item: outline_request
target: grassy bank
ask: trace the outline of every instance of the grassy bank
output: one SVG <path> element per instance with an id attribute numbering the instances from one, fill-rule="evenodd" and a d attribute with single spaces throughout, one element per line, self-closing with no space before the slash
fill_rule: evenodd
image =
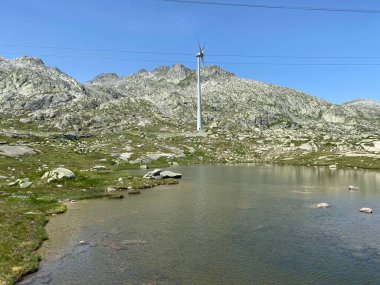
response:
<path id="1" fill-rule="evenodd" d="M 175 179 L 155 180 L 148 180 L 136 175 L 131 175 L 129 170 L 140 166 L 126 163 L 116 164 L 109 155 L 109 149 L 84 153 L 78 152 L 75 145 L 79 143 L 58 140 L 47 143 L 38 138 L 34 138 L 22 143 L 31 144 L 38 154 L 23 156 L 19 158 L 5 157 L 0 157 L 0 184 L 0 285 L 12 284 L 26 274 L 37 269 L 40 258 L 35 252 L 48 237 L 44 228 L 49 215 L 65 212 L 66 208 L 65 204 L 72 200 L 120 197 L 121 195 L 106 192 L 107 187 L 121 191 L 132 188 L 137 189 L 151 188 L 157 185 L 179 183 Z M 40 178 L 45 172 L 59 166 L 63 166 L 74 171 L 76 178 L 63 180 L 50 183 Z M 33 183 L 30 187 L 22 188 L 18 186 L 8 186 L 12 181 L 27 178 Z M 168 162 L 164 160 L 159 160 L 147 165 L 148 168 L 168 166 Z M 6 142 L 11 145 L 15 143 L 20 144 L 19 140 L 2 137 L 0 141 Z M 106 169 L 96 171 L 91 168 L 100 164 Z"/>

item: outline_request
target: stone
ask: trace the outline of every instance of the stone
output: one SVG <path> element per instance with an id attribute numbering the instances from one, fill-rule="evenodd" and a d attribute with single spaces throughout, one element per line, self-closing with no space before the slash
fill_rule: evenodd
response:
<path id="1" fill-rule="evenodd" d="M 141 191 L 138 189 L 130 189 L 132 190 L 128 190 L 127 193 L 130 195 L 141 194 Z"/>
<path id="2" fill-rule="evenodd" d="M 26 182 L 20 182 L 19 184 L 20 188 L 25 188 L 30 187 L 33 183 L 29 181 L 24 181 Z"/>
<path id="3" fill-rule="evenodd" d="M 143 178 L 148 179 L 158 179 L 175 178 L 181 178 L 182 176 L 182 174 L 169 171 L 166 170 L 164 171 L 160 169 L 155 169 L 152 171 L 150 171 L 143 176 Z"/>
<path id="4" fill-rule="evenodd" d="M 349 185 L 348 188 L 348 190 L 359 190 L 359 187 L 357 186 Z"/>
<path id="5" fill-rule="evenodd" d="M 373 212 L 374 211 L 370 208 L 364 207 L 358 210 L 361 212 L 364 213 L 372 214 Z"/>
<path id="6" fill-rule="evenodd" d="M 61 167 L 47 172 L 40 178 L 43 179 L 47 179 L 48 184 L 49 183 L 57 180 L 66 179 L 71 179 L 75 178 L 75 175 L 71 170 Z"/>
<path id="7" fill-rule="evenodd" d="M 317 208 L 326 208 L 331 206 L 327 203 L 318 203 L 317 206 Z"/>
<path id="8" fill-rule="evenodd" d="M 0 145 L 0 155 L 11 157 L 18 157 L 23 155 L 27 155 L 36 154 L 35 150 L 27 146 L 23 145 L 14 145 L 16 146 L 10 145 Z"/>
<path id="9" fill-rule="evenodd" d="M 140 169 L 147 169 L 147 165 L 140 165 Z"/>
<path id="10" fill-rule="evenodd" d="M 111 193 L 109 192 L 114 192 L 117 190 L 115 188 L 111 187 L 107 187 L 106 192 Z"/>
<path id="11" fill-rule="evenodd" d="M 128 152 L 126 153 L 121 153 L 119 156 L 120 159 L 124 161 L 129 161 L 129 160 L 133 154 L 134 153 Z"/>
<path id="12" fill-rule="evenodd" d="M 92 170 L 98 170 L 96 171 L 102 170 L 106 170 L 106 167 L 102 165 L 97 165 L 93 167 L 92 166 Z"/>
<path id="13" fill-rule="evenodd" d="M 161 177 L 165 179 L 166 178 L 181 178 L 182 176 L 182 174 L 173 172 L 171 171 L 162 171 L 160 174 Z"/>
<path id="14" fill-rule="evenodd" d="M 116 180 L 120 183 L 123 183 L 124 180 L 123 177 L 120 177 Z"/>

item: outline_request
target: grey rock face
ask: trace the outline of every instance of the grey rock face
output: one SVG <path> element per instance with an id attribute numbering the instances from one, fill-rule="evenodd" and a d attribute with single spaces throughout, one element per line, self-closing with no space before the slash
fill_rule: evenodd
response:
<path id="1" fill-rule="evenodd" d="M 142 70 L 137 73 L 123 77 L 110 73 L 98 75 L 94 79 L 83 85 L 57 69 L 48 67 L 39 59 L 27 57 L 10 60 L 0 60 L 0 112 L 7 114 L 24 114 L 28 116 L 24 121 L 39 121 L 43 127 L 53 127 L 66 130 L 121 130 L 133 126 L 156 128 L 168 125 L 178 129 L 194 129 L 196 114 L 196 72 L 181 65 L 174 65 L 170 67 L 159 67 L 151 71 Z M 336 132 L 350 132 L 355 129 L 366 130 L 376 130 L 380 122 L 380 104 L 363 99 L 340 105 L 333 104 L 298 91 L 253 80 L 243 79 L 216 66 L 207 66 L 202 69 L 203 115 L 205 126 L 218 126 L 218 129 L 244 131 L 251 131 L 257 128 L 266 129 L 271 128 L 294 129 L 298 128 L 332 130 Z"/>

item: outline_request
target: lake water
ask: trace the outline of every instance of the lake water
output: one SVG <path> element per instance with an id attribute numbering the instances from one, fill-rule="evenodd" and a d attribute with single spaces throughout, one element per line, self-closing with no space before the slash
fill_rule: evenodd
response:
<path id="1" fill-rule="evenodd" d="M 43 258 L 39 271 L 19 284 L 235 284 L 380 284 L 380 172 L 359 170 L 331 170 L 326 168 L 269 166 L 192 166 L 173 169 L 184 174 L 179 185 L 158 187 L 143 191 L 141 195 L 128 196 L 121 200 L 89 200 L 72 204 L 67 213 L 53 217 L 47 227 L 50 238 L 40 250 Z M 374 208 L 374 214 L 364 214 L 357 211 L 362 207 Z M 320 202 L 328 202 L 332 207 L 324 209 L 316 209 L 315 205 Z M 348 185 L 360 186 L 360 191 L 347 191 Z M 82 240 L 89 243 L 82 245 L 77 243 Z"/>

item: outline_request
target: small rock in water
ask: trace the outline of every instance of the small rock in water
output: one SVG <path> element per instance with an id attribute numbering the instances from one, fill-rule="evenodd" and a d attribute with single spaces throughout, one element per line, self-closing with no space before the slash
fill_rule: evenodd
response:
<path id="1" fill-rule="evenodd" d="M 87 241 L 81 240 L 81 242 L 80 240 L 78 244 L 82 245 L 86 245 L 89 243 Z"/>
<path id="2" fill-rule="evenodd" d="M 359 190 L 359 187 L 357 186 L 349 185 L 348 188 L 348 190 Z"/>
<path id="3" fill-rule="evenodd" d="M 317 208 L 326 208 L 331 206 L 327 203 L 318 203 L 317 206 Z"/>
<path id="4" fill-rule="evenodd" d="M 130 189 L 132 190 L 128 190 L 127 193 L 130 195 L 141 194 L 141 191 L 138 189 Z"/>
<path id="5" fill-rule="evenodd" d="M 372 214 L 373 212 L 374 211 L 370 208 L 364 207 L 359 210 L 359 211 L 363 213 L 367 213 Z"/>

